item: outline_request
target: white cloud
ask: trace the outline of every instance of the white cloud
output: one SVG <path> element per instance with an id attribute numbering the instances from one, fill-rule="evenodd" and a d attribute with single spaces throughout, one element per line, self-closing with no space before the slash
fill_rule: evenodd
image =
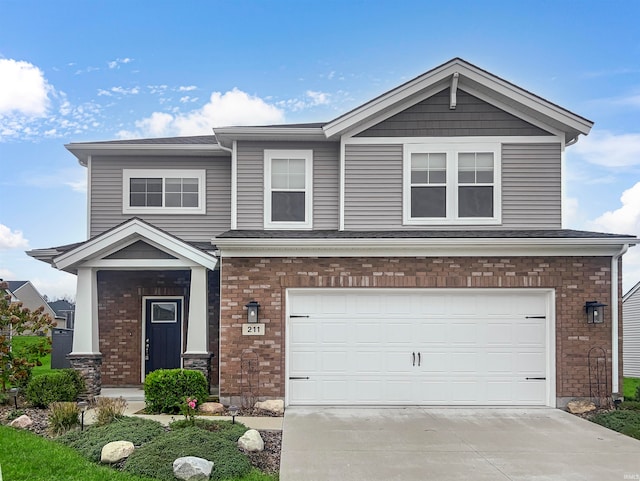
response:
<path id="1" fill-rule="evenodd" d="M 195 102 L 199 99 L 198 97 L 184 96 L 179 99 L 179 101 L 182 103 L 191 103 Z"/>
<path id="2" fill-rule="evenodd" d="M 572 154 L 576 154 L 581 156 L 587 161 L 593 164 L 608 167 L 627 167 L 640 165 L 640 133 L 613 134 L 607 131 L 595 131 L 587 137 L 581 139 L 572 149 Z"/>
<path id="3" fill-rule="evenodd" d="M 133 61 L 133 59 L 129 58 L 122 58 L 124 59 L 117 58 L 116 60 L 110 61 L 109 60 L 108 65 L 109 69 L 116 69 L 121 67 L 119 66 L 123 64 L 127 64 Z"/>
<path id="4" fill-rule="evenodd" d="M 129 89 L 120 86 L 116 86 L 109 89 L 110 90 L 98 89 L 98 96 L 107 96 L 111 97 L 115 94 L 126 95 L 135 95 L 140 93 L 140 88 L 138 87 L 129 88 Z"/>
<path id="5" fill-rule="evenodd" d="M 136 129 L 132 131 L 124 130 L 117 133 L 118 137 L 123 138 L 194 135 L 212 134 L 212 127 L 234 125 L 262 125 L 276 123 L 281 123 L 284 119 L 284 114 L 282 110 L 258 97 L 250 95 L 236 88 L 224 93 L 216 92 L 212 93 L 208 102 L 203 107 L 184 114 L 177 113 L 155 112 L 148 117 L 135 122 Z"/>
<path id="6" fill-rule="evenodd" d="M 46 277 L 35 277 L 31 279 L 31 282 L 42 295 L 46 295 L 50 299 L 55 299 L 66 298 L 75 299 L 75 295 L 77 286 L 77 277 L 66 272 L 51 270 L 51 272 L 46 274 Z"/>
<path id="7" fill-rule="evenodd" d="M 19 114 L 31 117 L 40 117 L 45 115 L 50 102 L 49 94 L 52 89 L 39 68 L 29 62 L 0 58 L 0 118 L 4 115 Z"/>
<path id="8" fill-rule="evenodd" d="M 13 231 L 8 227 L 0 223 L 0 250 L 8 249 L 23 248 L 28 248 L 28 241 L 23 237 L 23 233 L 20 231 Z"/>
<path id="9" fill-rule="evenodd" d="M 624 191 L 620 199 L 622 206 L 615 210 L 605 212 L 590 223 L 594 230 L 601 230 L 621 234 L 636 234 L 640 233 L 640 182 L 639 182 L 629 189 Z"/>
<path id="10" fill-rule="evenodd" d="M 0 279 L 8 280 L 11 279 L 15 278 L 15 274 L 11 271 L 8 269 L 0 268 Z"/>
<path id="11" fill-rule="evenodd" d="M 198 87 L 192 85 L 190 86 L 180 86 L 178 89 L 179 92 L 186 92 L 196 90 L 197 88 Z"/>
<path id="12" fill-rule="evenodd" d="M 321 105 L 326 105 L 330 103 L 331 94 L 325 93 L 323 92 L 309 90 L 305 92 L 305 96 L 301 99 L 297 98 L 279 101 L 275 104 L 280 107 L 294 112 Z"/>

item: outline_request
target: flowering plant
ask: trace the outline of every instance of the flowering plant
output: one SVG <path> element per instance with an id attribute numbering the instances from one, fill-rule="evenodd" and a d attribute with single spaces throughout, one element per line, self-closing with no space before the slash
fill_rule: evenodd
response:
<path id="1" fill-rule="evenodd" d="M 197 398 L 186 397 L 183 404 L 182 409 L 182 413 L 188 421 L 189 420 L 193 424 L 195 421 L 194 417 L 196 412 L 197 406 Z"/>

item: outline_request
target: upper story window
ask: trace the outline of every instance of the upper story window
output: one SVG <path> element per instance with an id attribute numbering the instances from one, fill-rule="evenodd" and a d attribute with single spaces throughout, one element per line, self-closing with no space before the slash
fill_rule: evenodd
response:
<path id="1" fill-rule="evenodd" d="M 263 227 L 277 229 L 310 229 L 312 225 L 312 162 L 313 152 L 309 150 L 264 150 L 265 170 L 264 226 Z"/>
<path id="2" fill-rule="evenodd" d="M 205 182 L 206 174 L 205 170 L 177 170 L 167 169 L 163 170 L 149 169 L 124 169 L 123 174 L 123 213 L 156 214 L 168 214 L 172 213 L 189 214 L 205 214 Z"/>
<path id="3" fill-rule="evenodd" d="M 404 223 L 409 225 L 484 224 L 499 224 L 501 220 L 500 197 L 500 144 L 455 144 L 406 144 L 404 151 Z"/>

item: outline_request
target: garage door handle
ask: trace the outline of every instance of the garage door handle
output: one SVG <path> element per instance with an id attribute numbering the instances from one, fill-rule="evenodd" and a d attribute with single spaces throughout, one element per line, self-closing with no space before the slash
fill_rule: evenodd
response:
<path id="1" fill-rule="evenodd" d="M 421 354 L 422 353 L 418 352 L 418 364 L 419 368 L 421 364 Z"/>
<path id="2" fill-rule="evenodd" d="M 413 362 L 412 360 L 412 365 L 415 366 L 415 352 L 413 352 L 412 354 Z"/>
<path id="3" fill-rule="evenodd" d="M 308 375 L 307 377 L 301 377 L 303 376 L 297 377 L 293 376 L 295 377 L 289 377 L 289 380 L 307 380 L 309 379 Z"/>
<path id="4" fill-rule="evenodd" d="M 527 377 L 526 380 L 546 380 L 546 377 Z"/>

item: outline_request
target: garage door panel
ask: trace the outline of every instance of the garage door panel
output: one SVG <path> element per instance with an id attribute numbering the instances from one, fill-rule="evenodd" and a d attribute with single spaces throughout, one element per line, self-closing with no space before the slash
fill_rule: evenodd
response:
<path id="1" fill-rule="evenodd" d="M 305 381 L 290 380 L 287 396 L 291 404 L 395 404 L 546 405 L 548 383 L 544 380 L 527 382 L 526 377 L 544 377 L 547 370 L 547 296 L 543 293 L 528 294 L 520 290 L 495 292 L 467 289 L 441 291 L 436 289 L 394 291 L 373 289 L 369 291 L 342 289 L 315 291 L 311 289 L 290 292 L 288 312 L 310 317 L 290 318 L 287 328 L 288 376 L 310 377 Z"/>

